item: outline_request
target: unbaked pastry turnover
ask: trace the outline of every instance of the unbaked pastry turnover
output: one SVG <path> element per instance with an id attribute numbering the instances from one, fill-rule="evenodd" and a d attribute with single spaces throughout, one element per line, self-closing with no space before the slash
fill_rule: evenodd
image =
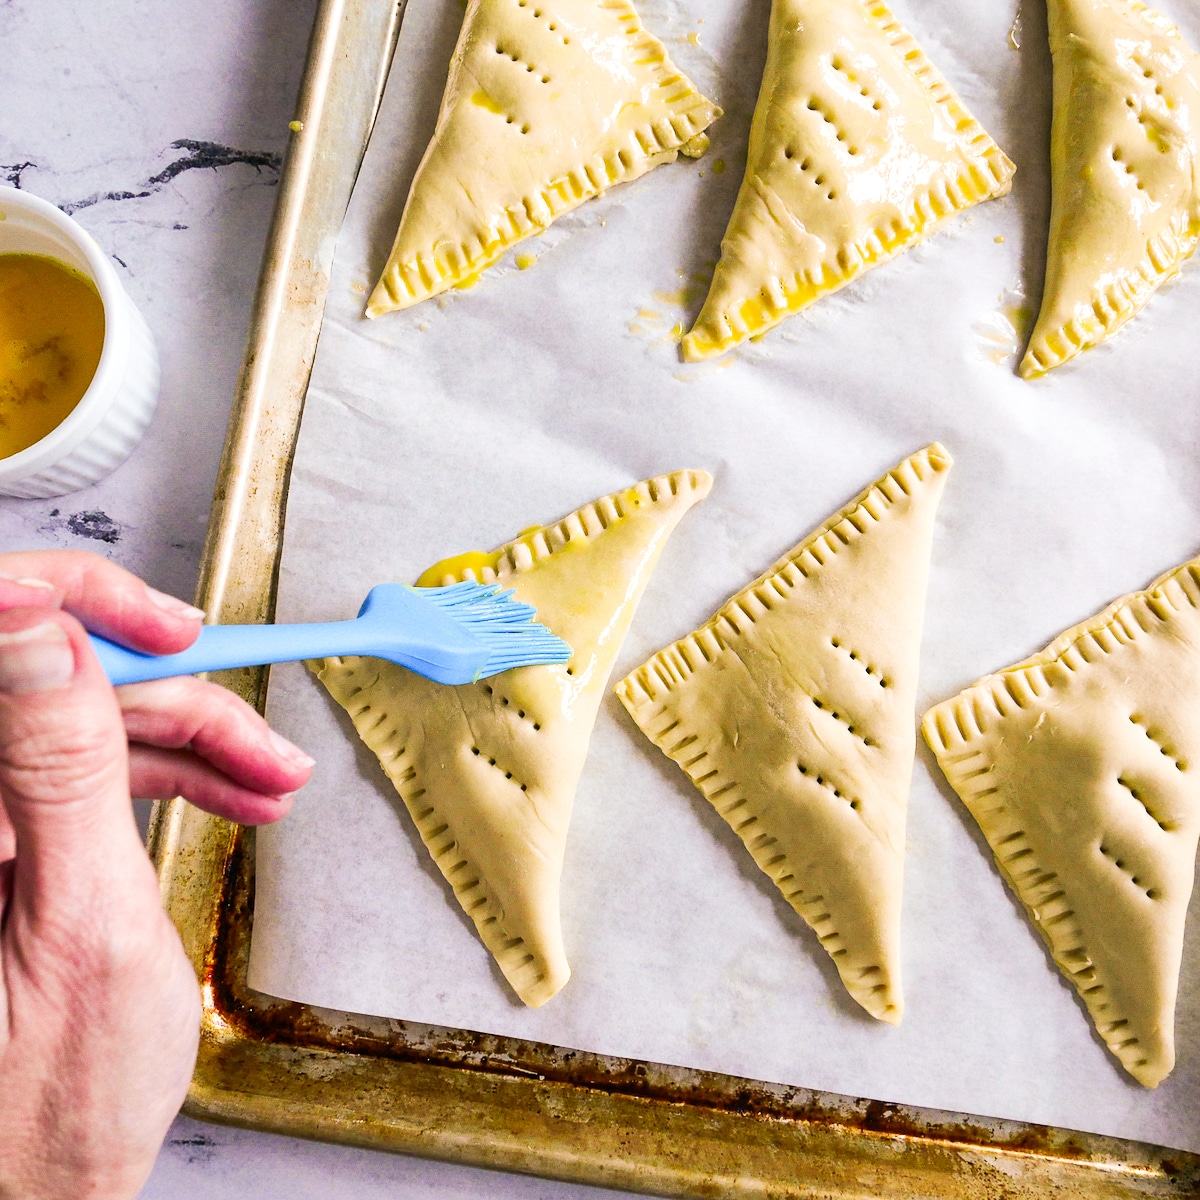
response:
<path id="1" fill-rule="evenodd" d="M 903 461 L 800 543 L 692 634 L 659 653 L 617 685 L 617 694 L 643 732 L 681 768 L 742 840 L 747 849 L 830 954 L 850 995 L 873 1016 L 897 1024 L 903 1009 L 900 975 L 900 917 L 907 803 L 915 745 L 914 707 L 924 603 L 935 514 L 951 459 L 937 443 Z"/>
<path id="2" fill-rule="evenodd" d="M 1049 0 L 1049 29 L 1053 63 L 1054 112 L 1051 137 L 1052 208 L 1043 304 L 1019 372 L 1026 378 L 1041 375 L 1107 338 L 1138 313 L 1160 284 L 1176 273 L 1200 240 L 1200 179 L 1198 175 L 1200 104 L 1200 59 L 1167 19 L 1136 0 Z"/>
<path id="3" fill-rule="evenodd" d="M 1021 901 L 1063 975 L 1077 989 L 1103 1041 L 1130 1074 L 1147 1087 L 1157 1086 L 1174 1065 L 1173 1015 L 1200 820 L 1200 559 L 1164 574 L 1144 591 L 1123 597 L 1091 619 L 1066 631 L 1036 656 L 983 679 L 925 714 L 922 730 L 947 778 L 983 830 L 1002 875 Z"/>
<path id="4" fill-rule="evenodd" d="M 691 362 L 711 358 L 756 335 L 916 243 L 943 220 L 977 203 L 1009 192 L 1014 167 L 969 112 L 910 35 L 880 0 L 773 0 L 767 61 L 751 129 L 747 166 L 707 300 L 691 332 L 683 340 L 683 357 Z"/>
<path id="5" fill-rule="evenodd" d="M 684 513 L 707 494 L 712 480 L 704 471 L 683 471 L 652 479 L 587 505 L 555 524 L 525 532 L 493 553 L 470 553 L 432 567 L 418 582 L 429 587 L 466 580 L 502 583 L 537 610 L 537 619 L 567 641 L 575 653 L 567 664 L 520 668 L 467 686 L 442 687 L 389 662 L 367 657 L 328 658 L 311 665 L 336 701 L 343 706 L 401 796 L 433 858 L 517 995 L 529 1006 L 538 1007 L 560 990 L 569 977 L 559 918 L 559 884 L 571 809 L 592 729 L 613 662 L 663 545 Z"/>
<path id="6" fill-rule="evenodd" d="M 450 68 L 436 129 L 414 178 L 389 260 L 365 308 L 368 318 L 406 307 L 473 279 L 517 241 L 546 229 L 558 216 L 615 184 L 631 180 L 683 154 L 697 157 L 709 145 L 704 130 L 722 113 L 674 66 L 661 43 L 643 28 L 630 0 L 470 0 Z"/>

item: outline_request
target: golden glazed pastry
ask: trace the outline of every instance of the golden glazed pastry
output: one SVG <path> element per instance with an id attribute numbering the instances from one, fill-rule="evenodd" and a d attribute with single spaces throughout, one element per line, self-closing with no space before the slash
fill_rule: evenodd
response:
<path id="1" fill-rule="evenodd" d="M 1164 17 L 1135 0 L 1049 0 L 1049 29 L 1053 63 L 1054 113 L 1051 138 L 1052 208 L 1043 304 L 1019 373 L 1026 378 L 1039 376 L 1104 340 L 1139 312 L 1159 284 L 1176 273 L 1200 240 L 1200 183 L 1197 172 L 1200 107 L 1200 59 Z"/>
<path id="2" fill-rule="evenodd" d="M 632 180 L 681 153 L 697 157 L 709 144 L 703 132 L 722 111 L 702 96 L 670 60 L 662 44 L 643 28 L 630 0 L 470 0 L 450 68 L 435 132 L 415 175 L 389 260 L 365 310 L 368 317 L 404 308 L 474 278 L 517 241 L 546 229 L 556 217 L 617 183 Z"/>
<path id="3" fill-rule="evenodd" d="M 1014 168 L 884 4 L 876 0 L 773 0 L 767 61 L 751 129 L 746 173 L 722 243 L 722 252 L 705 305 L 683 344 L 683 358 L 693 362 L 713 357 L 760 333 L 919 241 L 944 219 L 977 203 L 1009 192 Z"/>
<path id="4" fill-rule="evenodd" d="M 915 745 L 914 707 L 924 603 L 935 514 L 952 459 L 936 443 L 900 463 L 733 598 L 697 631 L 654 656 L 618 685 L 617 694 L 645 735 L 677 763 L 742 840 L 754 860 L 819 937 L 852 997 L 873 1016 L 893 1024 L 901 1019 L 900 918 L 907 804 Z"/>
<path id="5" fill-rule="evenodd" d="M 1002 875 L 1021 901 L 1065 978 L 1077 989 L 1106 1045 L 1131 1075 L 1147 1087 L 1157 1086 L 1174 1065 L 1173 1019 L 1186 913 L 1192 889 L 1200 818 L 1200 616 L 1200 560 L 1193 560 L 1059 636 L 1042 653 L 984 679 L 925 714 L 923 732 L 949 781 L 983 830 Z"/>
<path id="6" fill-rule="evenodd" d="M 560 990 L 569 977 L 559 921 L 559 883 L 573 798 L 598 708 L 615 658 L 664 543 L 684 513 L 707 494 L 712 481 L 704 471 L 683 471 L 653 479 L 589 504 L 555 524 L 529 531 L 491 553 L 470 553 L 434 566 L 417 581 L 426 587 L 468 580 L 502 583 L 537 610 L 537 619 L 567 641 L 575 653 L 567 664 L 519 668 L 467 686 L 442 687 L 386 661 L 362 657 L 328 658 L 311 665 L 336 701 L 344 707 L 401 796 L 433 858 L 517 995 L 529 1006 L 538 1007 Z"/>

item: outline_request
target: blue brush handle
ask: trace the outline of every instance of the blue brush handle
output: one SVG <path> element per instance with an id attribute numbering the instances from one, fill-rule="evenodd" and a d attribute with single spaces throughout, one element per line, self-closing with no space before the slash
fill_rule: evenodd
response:
<path id="1" fill-rule="evenodd" d="M 204 626 L 194 644 L 180 654 L 156 656 L 130 650 L 91 634 L 91 643 L 110 681 L 115 685 L 236 668 L 316 658 L 360 655 L 386 659 L 440 684 L 463 684 L 524 665 L 566 662 L 572 648 L 533 620 L 534 610 L 494 584 L 464 583 L 425 589 L 385 583 L 371 589 L 355 620 L 324 623 Z"/>
<path id="2" fill-rule="evenodd" d="M 192 646 L 179 654 L 155 656 L 128 649 L 95 635 L 88 636 L 111 684 L 117 685 L 233 668 L 324 657 L 369 653 L 378 640 L 364 620 L 312 624 L 226 625 L 204 626 Z"/>

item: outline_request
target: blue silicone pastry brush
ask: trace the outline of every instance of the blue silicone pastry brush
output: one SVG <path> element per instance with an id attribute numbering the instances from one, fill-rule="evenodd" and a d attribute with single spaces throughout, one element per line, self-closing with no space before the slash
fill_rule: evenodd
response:
<path id="1" fill-rule="evenodd" d="M 331 656 L 361 655 L 388 659 L 440 684 L 466 684 L 519 666 L 567 662 L 573 651 L 564 641 L 533 620 L 536 611 L 496 584 L 461 583 L 440 587 L 413 587 L 387 583 L 372 588 L 354 621 L 283 625 L 207 625 L 193 645 L 179 654 L 156 656 L 130 650 L 92 634 L 89 640 L 113 685 L 226 669 Z"/>

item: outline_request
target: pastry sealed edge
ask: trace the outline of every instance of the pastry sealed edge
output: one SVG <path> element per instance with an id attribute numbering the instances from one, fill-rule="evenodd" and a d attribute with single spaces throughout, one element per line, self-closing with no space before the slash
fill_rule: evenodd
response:
<path id="1" fill-rule="evenodd" d="M 428 802 L 416 765 L 405 758 L 404 734 L 397 719 L 386 712 L 352 712 L 353 699 L 379 679 L 379 662 L 365 656 L 311 660 L 306 664 L 350 717 L 361 740 L 372 750 L 409 813 L 424 844 L 465 913 L 472 919 L 479 937 L 518 996 L 530 1007 L 538 1007 L 559 992 L 571 976 L 559 934 L 556 943 L 533 955 L 520 935 L 505 924 L 479 865 L 461 857 L 455 832 L 442 812 Z M 442 583 L 512 579 L 573 545 L 594 541 L 635 509 L 652 510 L 682 506 L 675 521 L 710 491 L 712 477 L 702 470 L 682 470 L 652 478 L 585 504 L 560 520 L 519 535 L 494 551 L 497 567 L 465 568 L 444 577 Z M 489 694 L 505 679 L 503 674 L 462 689 L 484 688 Z M 608 673 L 589 689 L 589 693 L 602 694 Z M 525 667 L 518 672 L 543 671 L 561 668 Z M 359 673 L 375 676 L 361 683 Z M 573 801 L 574 787 L 566 801 Z"/>
<path id="2" fill-rule="evenodd" d="M 899 961 L 868 968 L 861 979 L 848 976 L 838 958 L 846 953 L 822 895 L 798 901 L 783 886 L 795 877 L 770 833 L 744 833 L 717 801 L 738 782 L 726 783 L 721 767 L 688 749 L 700 736 L 700 731 L 677 718 L 664 728 L 652 730 L 650 720 L 666 714 L 661 699 L 679 690 L 702 665 L 714 663 L 762 612 L 787 603 L 797 572 L 804 577 L 822 568 L 852 536 L 864 536 L 897 502 L 896 490 L 910 497 L 913 489 L 948 471 L 954 461 L 938 442 L 902 460 L 810 533 L 779 560 L 729 599 L 716 613 L 692 633 L 661 650 L 622 680 L 613 690 L 643 734 L 677 765 L 735 832 L 758 865 L 817 936 L 824 950 L 832 956 L 848 993 L 871 1015 L 887 1023 L 898 1024 L 903 1013 Z M 869 676 L 874 672 L 869 664 L 861 664 Z M 899 896 L 893 917 L 899 922 Z M 849 523 L 854 533 L 839 532 Z"/>
<path id="3" fill-rule="evenodd" d="M 1094 288 L 1076 304 L 1076 315 L 1065 322 L 1043 330 L 1040 311 L 1018 370 L 1023 379 L 1037 379 L 1113 336 L 1139 313 L 1162 284 L 1175 275 L 1200 244 L 1200 213 L 1197 209 L 1198 193 L 1192 195 L 1192 213 L 1176 212 L 1168 225 L 1146 241 L 1145 253 L 1137 263 L 1118 272 L 1104 271 Z M 1149 26 L 1148 35 L 1174 39 L 1195 61 L 1196 68 L 1200 70 L 1200 58 L 1184 38 L 1179 28 L 1162 13 L 1139 0 L 1112 0 L 1107 6 L 1134 20 L 1142 19 Z M 1051 170 L 1052 194 L 1056 174 L 1080 167 L 1071 161 Z M 1200 148 L 1193 128 L 1192 164 L 1194 176 Z M 1063 10 L 1070 6 L 1062 0 L 1049 0 Z M 1047 270 L 1047 284 L 1051 276 L 1052 258 Z"/>
<path id="4" fill-rule="evenodd" d="M 892 222 L 892 237 L 885 241 L 876 230 L 860 241 L 838 248 L 839 271 L 830 277 L 824 266 L 819 280 L 797 276 L 789 283 L 777 277 L 763 280 L 759 294 L 767 311 L 753 325 L 738 318 L 736 326 L 729 311 L 707 315 L 707 302 L 681 344 L 684 361 L 696 362 L 719 356 L 749 338 L 760 336 L 827 294 L 846 286 L 866 270 L 881 265 L 913 246 L 951 217 L 981 202 L 1008 194 L 1016 168 L 926 55 L 913 34 L 902 25 L 882 0 L 850 0 L 884 37 L 892 51 L 918 82 L 932 109 L 942 111 L 960 137 L 964 152 L 977 160 L 961 169 L 956 179 L 939 181 L 940 188 L 913 192 L 911 223 Z M 739 212 L 736 203 L 728 225 L 731 230 Z"/>
<path id="5" fill-rule="evenodd" d="M 1154 1088 L 1174 1066 L 1174 1041 L 1171 1026 L 1161 1031 L 1165 1045 L 1161 1057 L 1148 1061 L 1124 1018 L 1107 1010 L 1098 993 L 1109 991 L 1086 947 L 1087 937 L 1070 918 L 1074 915 L 1069 896 L 1071 881 L 1055 875 L 1056 896 L 1035 896 L 1039 880 L 1024 884 L 1009 868 L 1015 855 L 1027 869 L 1026 857 L 1035 853 L 1028 843 L 1011 833 L 995 841 L 974 805 L 999 791 L 989 783 L 994 759 L 981 744 L 989 728 L 1002 724 L 1012 713 L 1056 690 L 1045 671 L 1058 664 L 1076 676 L 1144 637 L 1152 637 L 1171 622 L 1180 607 L 1171 594 L 1174 589 L 1191 609 L 1200 609 L 1200 559 L 1194 559 L 1166 571 L 1140 591 L 1121 596 L 1092 617 L 1060 633 L 1044 649 L 1019 662 L 982 678 L 953 697 L 931 707 L 922 718 L 922 733 L 947 780 L 981 828 L 1000 873 L 1044 943 L 1058 970 L 1077 992 L 1103 1042 L 1125 1070 L 1147 1088 Z M 1182 772 L 1186 765 L 1173 759 L 1165 746 L 1160 749 Z M 1190 858 L 1194 860 L 1196 836 L 1193 832 Z M 1177 954 L 1182 955 L 1182 927 Z"/>
<path id="6" fill-rule="evenodd" d="M 631 0 L 599 0 L 599 8 L 617 13 L 629 42 L 631 61 L 653 70 L 660 88 L 679 86 L 683 89 L 666 100 L 668 111 L 658 120 L 629 131 L 625 144 L 606 154 L 593 153 L 563 175 L 548 179 L 535 194 L 515 197 L 505 207 L 505 219 L 492 229 L 478 228 L 473 239 L 449 246 L 438 244 L 402 261 L 399 256 L 405 227 L 403 214 L 386 264 L 363 312 L 368 319 L 402 309 L 472 280 L 518 242 L 544 231 L 560 216 L 611 187 L 637 178 L 657 166 L 674 160 L 679 152 L 691 158 L 703 154 L 708 144 L 705 130 L 722 115 L 722 109 L 704 96 L 675 65 L 662 42 L 643 26 Z M 406 212 L 417 192 L 430 151 L 440 136 L 450 94 L 448 81 L 438 125 L 418 167 L 405 206 Z M 471 16 L 493 0 L 482 0 L 478 9 L 467 11 L 452 62 L 456 61 L 470 33 Z"/>

